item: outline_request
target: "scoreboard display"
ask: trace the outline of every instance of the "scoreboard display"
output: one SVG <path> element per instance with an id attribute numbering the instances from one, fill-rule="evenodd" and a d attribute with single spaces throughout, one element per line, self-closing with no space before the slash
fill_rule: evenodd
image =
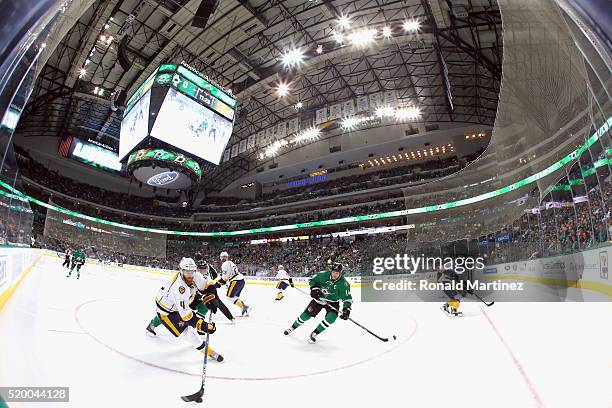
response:
<path id="1" fill-rule="evenodd" d="M 160 86 L 169 85 L 200 103 L 229 120 L 233 122 L 235 117 L 236 100 L 212 84 L 183 66 L 165 65 L 161 65 L 155 79 L 155 83 Z"/>
<path id="2" fill-rule="evenodd" d="M 167 92 L 164 102 L 159 110 L 150 135 L 154 138 L 197 157 L 204 159 L 214 164 L 218 164 L 232 132 L 232 122 L 219 115 L 173 88 Z"/>
<path id="3" fill-rule="evenodd" d="M 120 145 L 120 158 L 125 161 L 127 156 L 136 149 L 144 147 L 144 141 L 149 139 L 161 141 L 169 147 L 217 165 L 232 133 L 236 115 L 237 101 L 231 94 L 204 76 L 184 65 L 165 64 L 158 67 L 141 85 L 127 103 L 121 128 Z"/>

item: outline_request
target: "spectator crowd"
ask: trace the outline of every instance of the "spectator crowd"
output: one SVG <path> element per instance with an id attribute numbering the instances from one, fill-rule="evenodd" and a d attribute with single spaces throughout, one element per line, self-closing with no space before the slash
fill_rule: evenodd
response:
<path id="1" fill-rule="evenodd" d="M 43 208 L 36 207 L 34 213 L 16 217 L 20 213 L 8 204 L 1 209 L 0 232 L 4 241 L 26 240 L 28 223 L 33 217 L 33 234 L 37 246 L 61 252 L 68 248 L 80 247 L 91 257 L 114 262 L 174 269 L 182 256 L 190 256 L 210 262 L 217 262 L 219 252 L 226 249 L 248 274 L 268 274 L 279 264 L 283 264 L 295 275 L 306 275 L 324 267 L 332 261 L 345 263 L 348 273 L 364 273 L 371 257 L 384 253 L 420 252 L 437 255 L 456 255 L 460 253 L 482 256 L 491 264 L 570 253 L 610 242 L 612 189 L 608 167 L 584 177 L 580 166 L 573 167 L 558 187 L 572 187 L 553 189 L 539 198 L 537 208 L 529 208 L 515 220 L 499 226 L 499 230 L 482 237 L 457 241 L 448 219 L 431 217 L 426 226 L 416 223 L 414 230 L 338 237 L 329 235 L 330 229 L 308 229 L 305 233 L 310 235 L 286 241 L 253 245 L 248 241 L 206 240 L 169 237 L 165 242 L 165 251 L 147 244 L 146 239 L 131 246 L 118 234 L 116 240 L 102 243 L 94 234 L 72 237 L 45 233 L 45 223 L 50 214 Z M 328 219 L 413 208 L 470 197 L 474 192 L 466 189 L 440 191 L 431 196 L 405 194 L 400 188 L 386 191 L 382 194 L 351 198 L 332 204 L 321 202 L 321 207 L 311 206 L 301 210 L 299 205 L 289 209 L 272 210 L 261 216 L 239 217 L 219 221 L 209 220 L 198 223 L 154 220 L 112 211 L 79 201 L 83 200 L 147 214 L 134 198 L 117 195 L 71 180 L 38 164 L 29 163 L 22 167 L 27 177 L 46 187 L 30 186 L 28 193 L 42 200 L 92 216 L 147 227 L 197 231 L 230 231 Z M 275 193 L 263 198 L 267 205 L 275 205 L 285 200 L 297 202 L 350 191 L 369 190 L 376 186 L 395 185 L 422 180 L 423 173 L 435 178 L 449 173 L 458 164 L 452 161 L 434 162 L 423 172 L 403 166 L 372 173 L 354 175 Z M 470 230 L 469 226 L 488 214 L 473 210 L 460 213 L 455 228 Z M 416 243 L 414 231 L 429 229 L 436 233 L 436 243 Z M 367 225 L 399 225 L 409 223 L 407 219 L 399 217 L 371 223 Z M 239 204 L 228 201 L 221 208 L 250 208 L 263 203 Z M 55 195 L 53 190 L 61 192 L 71 197 Z M 150 206 L 151 199 L 140 198 Z M 495 210 L 487 209 L 492 217 Z"/>
<path id="2" fill-rule="evenodd" d="M 342 237 L 333 237 L 329 235 L 309 236 L 304 239 L 293 239 L 283 242 L 252 244 L 247 241 L 208 241 L 184 238 L 167 240 L 165 254 L 137 255 L 101 249 L 93 240 L 85 250 L 91 256 L 109 261 L 153 267 L 175 269 L 181 257 L 189 256 L 215 264 L 221 251 L 228 251 L 246 274 L 271 274 L 278 264 L 282 264 L 295 276 L 304 276 L 326 267 L 329 262 L 342 262 L 350 275 L 367 273 L 371 259 L 382 254 L 411 253 L 445 256 L 467 255 L 484 257 L 487 264 L 493 264 L 558 255 L 587 249 L 608 243 L 612 236 L 612 221 L 608 207 L 612 201 L 612 187 L 608 179 L 601 193 L 597 187 L 589 192 L 590 201 L 574 204 L 568 201 L 559 201 L 560 207 L 543 205 L 536 211 L 528 211 L 506 228 L 477 239 L 438 243 L 414 244 L 406 231 Z M 46 238 L 43 233 L 36 240 L 40 246 L 60 252 L 75 245 L 69 242 Z M 44 219 L 39 219 L 39 234 Z M 444 232 L 441 227 L 439 233 L 443 238 Z"/>

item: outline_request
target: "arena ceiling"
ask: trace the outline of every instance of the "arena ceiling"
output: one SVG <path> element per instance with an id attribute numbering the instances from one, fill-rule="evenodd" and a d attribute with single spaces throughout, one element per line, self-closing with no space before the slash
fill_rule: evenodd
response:
<path id="1" fill-rule="evenodd" d="M 91 138 L 117 146 L 122 113 L 111 109 L 112 94 L 122 89 L 130 96 L 141 82 L 161 63 L 187 63 L 233 91 L 240 104 L 231 144 L 279 122 L 295 117 L 313 116 L 317 108 L 359 96 L 395 89 L 400 105 L 420 107 L 422 121 L 431 123 L 452 121 L 492 125 L 495 118 L 501 75 L 502 45 L 501 15 L 494 0 L 271 0 L 222 0 L 203 30 L 190 25 L 201 0 L 88 0 L 91 5 L 86 8 L 58 44 L 42 68 L 25 113 L 17 130 L 17 137 L 69 134 L 83 138 Z M 253 153 L 235 158 L 212 169 L 202 182 L 208 189 L 219 189 L 258 166 L 258 155 Z M 351 31 L 374 27 L 379 33 L 373 42 L 360 47 L 338 42 L 334 35 L 339 32 L 338 21 L 341 16 L 349 17 Z M 128 53 L 135 63 L 125 71 L 117 61 L 119 43 L 126 35 Z M 282 63 L 282 55 L 292 49 L 300 49 L 304 54 L 304 63 L 289 68 Z M 291 83 L 288 95 L 280 99 L 275 90 L 280 82 Z M 419 21 L 417 33 L 404 29 L 405 21 Z M 384 26 L 391 30 L 390 38 L 381 34 Z"/>

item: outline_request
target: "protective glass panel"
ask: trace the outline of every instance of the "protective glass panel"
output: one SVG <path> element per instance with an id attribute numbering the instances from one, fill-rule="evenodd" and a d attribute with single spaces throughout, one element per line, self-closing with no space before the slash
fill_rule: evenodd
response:
<path id="1" fill-rule="evenodd" d="M 611 111 L 609 98 L 602 97 L 605 87 L 593 87 L 585 63 L 585 59 L 559 9 L 554 2 L 506 1 L 500 3 L 504 34 L 503 76 L 497 115 L 490 143 L 483 155 L 459 172 L 439 181 L 404 189 L 406 207 L 409 211 L 407 222 L 415 225 L 407 239 L 413 242 L 447 242 L 462 239 L 475 239 L 487 234 L 502 230 L 531 208 L 535 208 L 556 182 L 566 175 L 567 168 L 579 157 L 591 157 L 591 148 L 599 152 L 604 150 L 595 129 L 607 120 Z M 594 133 L 597 137 L 589 139 Z"/>
<path id="2" fill-rule="evenodd" d="M 70 248 L 80 248 L 90 257 L 113 261 L 129 263 L 131 256 L 143 256 L 166 259 L 166 235 L 123 229 L 71 216 L 51 209 L 47 209 L 44 230 L 44 236 L 47 246 L 63 249 Z"/>
<path id="3" fill-rule="evenodd" d="M 14 68 L 13 74 L 4 84 L 0 98 L 0 106 L 7 107 L 0 115 L 0 181 L 6 185 L 23 192 L 20 172 L 17 159 L 12 142 L 13 133 L 32 90 L 34 79 L 34 72 L 39 54 L 37 49 L 31 48 L 25 52 L 22 59 Z M 33 214 L 28 201 L 21 196 L 13 194 L 5 188 L 0 188 L 0 245 L 31 245 Z"/>

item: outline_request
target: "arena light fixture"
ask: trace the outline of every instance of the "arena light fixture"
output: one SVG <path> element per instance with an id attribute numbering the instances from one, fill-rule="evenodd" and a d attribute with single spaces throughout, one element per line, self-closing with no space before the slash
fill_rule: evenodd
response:
<path id="1" fill-rule="evenodd" d="M 320 44 L 319 44 L 316 49 L 316 53 L 318 54 L 322 54 L 323 52 L 323 46 Z"/>
<path id="2" fill-rule="evenodd" d="M 79 71 L 79 78 L 80 78 L 84 77 L 87 73 L 87 70 L 85 68 L 81 68 Z"/>
<path id="3" fill-rule="evenodd" d="M 104 88 L 97 86 L 96 85 L 93 91 L 94 94 L 99 96 L 103 96 L 105 92 Z"/>
<path id="4" fill-rule="evenodd" d="M 279 147 L 275 145 L 272 145 L 266 149 L 265 154 L 266 157 L 272 157 L 276 155 L 278 153 Z"/>
<path id="5" fill-rule="evenodd" d="M 382 33 L 383 37 L 387 38 L 391 37 L 392 33 L 392 31 L 390 27 L 388 26 L 384 26 L 382 29 Z"/>
<path id="6" fill-rule="evenodd" d="M 414 32 L 418 31 L 420 27 L 420 22 L 416 19 L 410 19 L 412 20 L 407 20 L 403 23 L 403 27 L 406 32 Z"/>
<path id="7" fill-rule="evenodd" d="M 347 30 L 348 28 L 349 30 L 351 22 L 348 15 L 341 15 L 337 20 L 337 25 L 343 29 Z"/>
<path id="8" fill-rule="evenodd" d="M 279 97 L 283 97 L 287 95 L 288 94 L 290 89 L 288 84 L 284 82 L 280 82 L 277 87 L 276 92 Z"/>
<path id="9" fill-rule="evenodd" d="M 282 140 L 278 140 L 270 145 L 265 151 L 265 153 L 264 153 L 266 157 L 272 157 L 278 154 L 279 149 L 288 143 L 285 142 L 287 141 Z"/>
<path id="10" fill-rule="evenodd" d="M 296 136 L 294 142 L 297 143 L 301 143 L 310 141 L 315 140 L 319 138 L 321 133 L 320 129 L 316 127 L 312 127 L 308 129 L 307 129 L 300 133 Z"/>
<path id="11" fill-rule="evenodd" d="M 350 116 L 343 119 L 341 123 L 341 127 L 346 131 L 349 131 L 361 125 L 367 125 L 371 121 L 375 120 L 377 118 L 374 116 L 362 116 L 358 117 L 354 116 Z"/>
<path id="12" fill-rule="evenodd" d="M 337 43 L 342 44 L 344 41 L 344 37 L 342 33 L 338 31 L 334 31 L 333 34 L 334 39 Z"/>
<path id="13" fill-rule="evenodd" d="M 380 117 L 379 118 L 392 116 L 395 114 L 395 110 L 392 107 L 388 106 L 381 106 L 383 107 L 378 107 L 375 112 L 376 116 Z"/>
<path id="14" fill-rule="evenodd" d="M 297 110 L 298 110 L 302 108 L 303 106 L 302 102 L 298 101 L 295 105 L 294 107 L 296 111 Z"/>
<path id="15" fill-rule="evenodd" d="M 304 52 L 298 48 L 294 48 L 285 52 L 281 57 L 281 61 L 285 67 L 297 66 L 303 62 L 304 58 Z"/>
<path id="16" fill-rule="evenodd" d="M 355 126 L 356 122 L 354 117 L 347 117 L 349 118 L 344 118 L 341 123 L 341 127 L 345 130 L 349 130 L 353 128 Z"/>
<path id="17" fill-rule="evenodd" d="M 351 32 L 348 36 L 349 41 L 355 46 L 359 47 L 363 47 L 373 42 L 375 38 L 377 33 L 377 29 L 364 29 L 360 30 Z"/>

